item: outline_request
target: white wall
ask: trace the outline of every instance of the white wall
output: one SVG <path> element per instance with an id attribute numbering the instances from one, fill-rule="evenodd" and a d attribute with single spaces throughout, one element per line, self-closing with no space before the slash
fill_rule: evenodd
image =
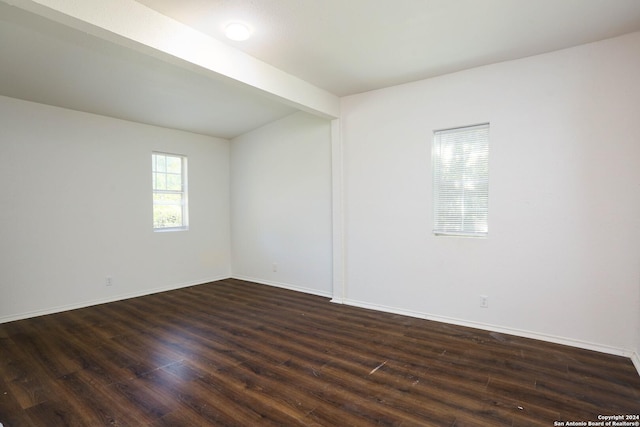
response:
<path id="1" fill-rule="evenodd" d="M 345 180 L 346 302 L 480 326 L 626 354 L 637 345 L 639 312 L 640 238 L 640 32 L 623 37 L 548 54 L 489 66 L 344 98 L 342 104 L 342 138 L 344 146 Z M 483 239 L 436 237 L 432 234 L 431 170 L 430 153 L 433 130 L 490 121 L 490 189 L 489 238 Z M 489 295 L 489 309 L 479 308 L 479 294 Z"/>
<path id="2" fill-rule="evenodd" d="M 0 181 L 3 185 L 0 208 L 0 322 L 12 319 L 198 283 L 230 276 L 229 195 L 229 141 L 129 122 L 6 98 L 0 96 Z M 150 170 L 152 149 L 188 155 L 189 166 L 190 231 L 154 234 L 152 227 L 151 175 Z M 105 276 L 113 276 L 113 286 L 105 286 Z"/>
<path id="3" fill-rule="evenodd" d="M 234 277 L 260 282 L 327 296 L 332 293 L 331 249 L 331 122 L 300 112 L 231 140 L 231 194 L 232 264 Z M 277 271 L 273 271 L 273 264 L 277 264 Z"/>
<path id="4" fill-rule="evenodd" d="M 634 352 L 631 357 L 636 369 L 640 375 L 640 320 L 637 325 L 637 329 L 636 344 L 634 349 L 633 350 Z M 640 301 L 637 306 L 640 307 Z M 640 311 L 640 309 L 637 310 Z"/>
<path id="5" fill-rule="evenodd" d="M 636 310 L 638 313 L 638 317 L 636 335 L 636 344 L 634 349 L 634 353 L 632 356 L 632 360 L 639 374 L 640 374 L 640 290 L 639 292 L 639 296 L 637 305 L 638 309 Z M 639 286 L 640 284 L 640 278 L 639 280 Z"/>

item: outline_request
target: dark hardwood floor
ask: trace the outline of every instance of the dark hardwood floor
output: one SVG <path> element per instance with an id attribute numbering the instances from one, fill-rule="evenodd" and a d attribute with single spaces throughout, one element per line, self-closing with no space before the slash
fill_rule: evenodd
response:
<path id="1" fill-rule="evenodd" d="M 197 426 L 220 425 L 255 426 L 365 426 L 369 425 L 444 426 L 553 426 L 555 421 L 598 421 L 598 415 L 640 414 L 640 378 L 629 359 L 544 342 L 334 304 L 323 298 L 232 279 L 163 293 L 0 325 L 0 422 L 5 426 Z"/>

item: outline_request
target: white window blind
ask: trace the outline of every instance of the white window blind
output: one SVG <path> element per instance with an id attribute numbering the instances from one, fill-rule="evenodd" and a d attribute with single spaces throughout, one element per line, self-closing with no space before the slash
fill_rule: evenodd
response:
<path id="1" fill-rule="evenodd" d="M 186 157 L 182 156 L 162 153 L 152 153 L 153 211 L 153 226 L 155 231 L 186 230 L 188 225 L 187 194 L 187 188 Z"/>
<path id="2" fill-rule="evenodd" d="M 489 124 L 471 126 L 435 131 L 433 143 L 433 184 L 434 206 L 434 234 L 439 235 L 454 235 L 476 237 L 486 236 L 488 232 L 488 182 Z"/>

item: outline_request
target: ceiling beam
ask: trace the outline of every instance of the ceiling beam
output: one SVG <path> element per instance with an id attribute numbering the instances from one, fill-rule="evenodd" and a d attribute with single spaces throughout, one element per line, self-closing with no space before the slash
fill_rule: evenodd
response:
<path id="1" fill-rule="evenodd" d="M 274 67 L 247 54 L 132 0 L 0 0 L 8 4 L 39 15 L 59 23 L 115 43 L 193 70 L 238 86 L 260 91 L 268 97 L 275 98 L 288 105 L 327 118 L 339 118 L 339 97 Z"/>

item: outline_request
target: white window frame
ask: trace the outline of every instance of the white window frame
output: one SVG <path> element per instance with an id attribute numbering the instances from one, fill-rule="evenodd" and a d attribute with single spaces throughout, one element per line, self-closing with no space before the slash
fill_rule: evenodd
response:
<path id="1" fill-rule="evenodd" d="M 181 231 L 188 230 L 188 212 L 187 157 L 184 155 L 153 151 L 152 154 L 152 196 L 153 202 L 152 223 L 154 232 Z M 180 208 L 182 221 L 180 225 L 164 226 L 158 226 L 156 223 L 156 206 L 176 206 Z M 157 179 L 159 175 L 164 177 L 165 184 L 168 177 L 173 176 L 180 175 L 180 189 L 168 189 L 166 184 L 162 187 Z M 166 171 L 166 158 L 179 159 L 180 163 L 180 173 Z M 156 196 L 161 195 L 178 196 L 179 201 L 161 200 L 157 200 Z M 164 171 L 157 169 L 157 158 L 160 156 L 165 158 L 165 166 Z"/>
<path id="2" fill-rule="evenodd" d="M 489 179 L 489 123 L 480 124 L 434 131 L 432 151 L 433 181 L 434 227 L 433 232 L 437 236 L 488 237 Z"/>

